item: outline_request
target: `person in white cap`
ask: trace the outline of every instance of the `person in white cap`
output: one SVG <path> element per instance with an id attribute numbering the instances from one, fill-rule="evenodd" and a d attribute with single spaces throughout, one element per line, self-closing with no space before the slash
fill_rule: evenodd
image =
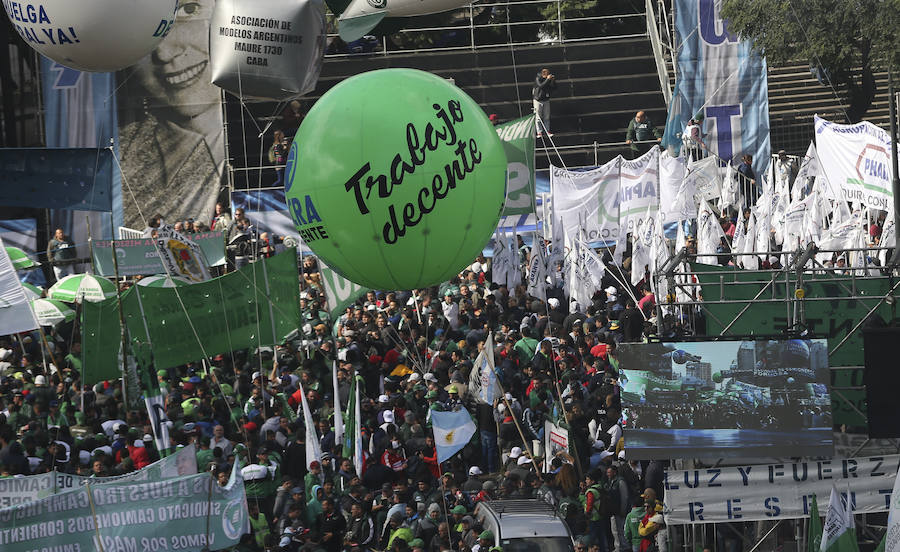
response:
<path id="1" fill-rule="evenodd" d="M 504 470 L 508 470 L 513 468 L 517 466 L 517 460 L 522 456 L 523 452 L 521 447 L 515 446 L 510 450 Z"/>
<path id="2" fill-rule="evenodd" d="M 482 489 L 483 483 L 482 479 L 478 476 L 482 476 L 482 471 L 479 466 L 471 466 L 468 471 L 468 479 L 461 485 L 461 489 L 466 492 L 474 492 L 476 493 Z"/>

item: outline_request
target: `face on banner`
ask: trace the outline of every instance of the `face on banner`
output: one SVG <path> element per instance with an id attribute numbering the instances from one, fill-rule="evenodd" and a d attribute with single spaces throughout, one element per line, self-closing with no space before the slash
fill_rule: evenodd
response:
<path id="1" fill-rule="evenodd" d="M 214 0 L 195 0 L 181 3 L 178 8 L 175 25 L 170 33 L 148 57 L 117 75 L 120 136 L 120 154 L 125 181 L 123 185 L 124 226 L 141 229 L 146 226 L 144 219 L 160 213 L 167 222 L 191 218 L 209 224 L 220 187 L 220 178 L 224 164 L 224 145 L 220 90 L 210 83 L 208 31 Z"/>

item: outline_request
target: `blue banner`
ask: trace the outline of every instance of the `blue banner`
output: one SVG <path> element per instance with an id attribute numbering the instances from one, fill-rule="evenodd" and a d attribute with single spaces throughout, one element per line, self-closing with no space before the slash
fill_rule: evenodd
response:
<path id="1" fill-rule="evenodd" d="M 756 174 L 761 174 L 768 163 L 770 155 L 767 76 L 765 57 L 752 50 L 750 41 L 742 41 L 728 30 L 728 22 L 719 16 L 719 3 L 715 0 L 674 0 L 677 52 L 677 78 L 669 111 L 663 145 L 675 153 L 682 145 L 681 136 L 690 119 L 698 114 L 703 114 L 703 139 L 711 151 L 723 159 L 738 162 L 743 154 L 753 155 L 753 167 Z"/>
<path id="2" fill-rule="evenodd" d="M 46 145 L 50 148 L 108 148 L 112 142 L 118 147 L 118 120 L 116 106 L 116 81 L 114 73 L 91 73 L 74 70 L 41 56 L 41 72 L 42 92 L 45 115 L 44 123 L 46 138 Z M 93 216 L 91 232 L 94 238 L 110 239 L 114 237 L 114 227 L 121 226 L 123 221 L 120 171 L 114 166 L 112 173 L 110 205 L 105 211 L 112 211 L 112 217 L 105 215 L 101 217 Z M 62 227 L 69 236 L 79 244 L 86 244 L 88 236 L 84 214 L 66 210 L 51 214 L 53 227 Z M 78 251 L 80 256 L 88 256 L 85 247 Z"/>
<path id="3" fill-rule="evenodd" d="M 112 211 L 113 154 L 109 149 L 89 148 L 18 148 L 14 149 L 0 149 L 0 185 L 4 190 L 4 204 L 11 206 L 88 211 Z"/>

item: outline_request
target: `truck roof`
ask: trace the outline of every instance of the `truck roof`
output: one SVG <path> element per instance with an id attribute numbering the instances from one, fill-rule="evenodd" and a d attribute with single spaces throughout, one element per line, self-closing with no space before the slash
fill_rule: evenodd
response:
<path id="1" fill-rule="evenodd" d="M 542 537 L 570 537 L 570 533 L 566 524 L 557 516 L 554 508 L 545 501 L 536 499 L 515 499 L 484 502 L 480 502 L 476 511 L 476 515 L 490 516 L 494 518 L 501 529 L 500 539 Z"/>

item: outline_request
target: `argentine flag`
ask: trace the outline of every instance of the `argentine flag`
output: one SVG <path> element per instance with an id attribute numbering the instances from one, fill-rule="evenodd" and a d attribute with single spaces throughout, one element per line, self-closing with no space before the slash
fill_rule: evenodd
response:
<path id="1" fill-rule="evenodd" d="M 469 442 L 476 430 L 476 426 L 468 412 L 464 409 L 452 412 L 432 411 L 431 419 L 435 442 L 438 463 L 442 463 L 453 456 Z"/>

